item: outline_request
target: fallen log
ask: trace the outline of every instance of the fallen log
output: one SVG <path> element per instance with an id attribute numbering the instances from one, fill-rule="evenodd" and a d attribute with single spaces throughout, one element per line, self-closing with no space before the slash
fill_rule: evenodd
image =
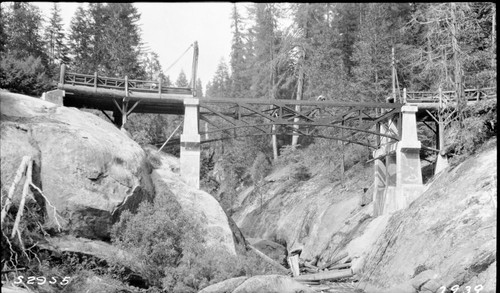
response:
<path id="1" fill-rule="evenodd" d="M 281 272 L 285 274 L 286 274 L 290 271 L 284 267 L 277 262 L 272 259 L 251 245 L 249 243 L 247 246 L 265 261 L 270 264 Z"/>
<path id="2" fill-rule="evenodd" d="M 27 196 L 32 178 L 32 161 L 29 157 L 27 168 L 25 182 L 23 188 L 21 199 L 14 224 L 12 229 L 11 238 L 12 239 L 15 237 L 16 233 L 20 233 L 19 229 L 19 225 L 22 217 Z M 21 243 L 21 235 L 18 235 Z"/>
<path id="3" fill-rule="evenodd" d="M 329 280 L 333 280 L 351 277 L 354 275 L 351 269 L 349 267 L 349 269 L 330 271 L 322 272 L 314 274 L 305 275 L 301 275 L 293 278 L 294 280 L 301 281 L 312 281 Z"/>
<path id="4" fill-rule="evenodd" d="M 349 255 L 347 254 L 349 253 L 345 252 L 343 253 L 342 253 L 333 258 L 332 260 L 320 266 L 319 267 L 320 270 L 322 270 L 330 266 L 334 265 L 338 262 Z"/>
<path id="5" fill-rule="evenodd" d="M 343 264 L 333 265 L 328 267 L 329 270 L 333 270 L 346 268 L 350 268 L 352 264 L 350 263 L 345 263 Z"/>
<path id="6" fill-rule="evenodd" d="M 314 281 L 308 280 L 302 280 L 293 278 L 297 281 L 303 284 L 313 286 L 320 285 L 320 281 L 318 280 L 312 280 Z"/>
<path id="7" fill-rule="evenodd" d="M 310 269 L 317 270 L 315 271 L 319 270 L 319 268 L 307 262 L 303 262 L 303 266 Z"/>

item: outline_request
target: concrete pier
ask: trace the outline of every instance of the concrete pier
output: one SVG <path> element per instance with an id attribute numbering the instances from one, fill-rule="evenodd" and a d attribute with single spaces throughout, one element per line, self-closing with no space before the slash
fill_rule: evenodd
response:
<path id="1" fill-rule="evenodd" d="M 416 118 L 417 107 L 413 106 L 403 106 L 401 109 L 401 116 L 397 124 L 393 121 L 389 119 L 388 126 L 381 126 L 381 132 L 385 133 L 397 131 L 400 135 L 400 142 L 391 142 L 384 138 L 381 142 L 382 147 L 374 152 L 375 161 L 374 196 L 374 216 L 391 213 L 408 207 L 423 191 L 423 185 L 420 159 L 419 155 L 421 144 L 418 140 Z"/>
<path id="2" fill-rule="evenodd" d="M 189 185 L 198 188 L 200 187 L 200 144 L 201 138 L 199 132 L 199 100 L 194 98 L 184 100 L 185 109 L 183 129 L 183 132 L 181 136 L 180 159 L 180 168 L 181 178 Z"/>
<path id="3" fill-rule="evenodd" d="M 65 91 L 64 90 L 56 89 L 57 90 L 53 90 L 46 92 L 45 92 L 42 94 L 41 99 L 55 104 L 59 106 L 63 106 L 63 99 L 65 95 Z"/>

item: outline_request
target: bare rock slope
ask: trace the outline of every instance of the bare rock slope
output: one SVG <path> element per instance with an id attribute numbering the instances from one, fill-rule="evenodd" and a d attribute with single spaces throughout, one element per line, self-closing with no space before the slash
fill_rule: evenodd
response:
<path id="1" fill-rule="evenodd" d="M 57 219 L 64 231 L 76 236 L 94 239 L 108 239 L 110 226 L 121 210 L 134 208 L 140 202 L 154 195 L 154 188 L 149 174 L 151 169 L 147 163 L 145 154 L 140 146 L 111 124 L 94 115 L 71 108 L 63 107 L 38 99 L 18 94 L 0 91 L 1 125 L 1 178 L 3 187 L 10 186 L 22 157 L 28 155 L 34 159 L 34 184 L 38 186 L 46 197 L 56 208 L 59 215 Z M 47 214 L 50 220 L 49 226 L 56 228 L 53 208 L 47 205 Z"/>
<path id="2" fill-rule="evenodd" d="M 458 284 L 463 292 L 467 292 L 467 285 L 472 293 L 475 287 L 483 287 L 482 292 L 494 292 L 496 285 L 496 245 L 497 213 L 497 151 L 496 140 L 490 142 L 480 154 L 470 158 L 452 170 L 447 170 L 440 174 L 424 193 L 406 209 L 393 215 L 384 231 L 367 257 L 366 263 L 360 272 L 362 276 L 362 285 L 368 291 L 393 292 L 435 292 L 442 286 L 449 288 Z"/>
<path id="3" fill-rule="evenodd" d="M 497 151 L 495 138 L 475 155 L 453 169 L 447 169 L 427 183 L 425 192 L 406 209 L 391 215 L 373 217 L 373 203 L 365 202 L 362 188 L 370 185 L 373 177 L 372 166 L 359 163 L 346 172 L 346 189 L 337 182 L 329 182 L 321 177 L 321 172 L 316 173 L 308 180 L 299 182 L 291 179 L 287 170 L 281 169 L 275 170 L 266 178 L 266 182 L 258 194 L 250 187 L 243 191 L 237 200 L 242 204 L 233 217 L 245 236 L 278 241 L 286 244 L 288 251 L 302 247 L 301 259 L 314 261 L 319 266 L 346 254 L 352 262 L 352 269 L 361 280 L 357 288 L 370 292 L 435 292 L 443 285 L 449 289 L 455 284 L 464 290 L 484 287 L 483 292 L 493 292 L 496 285 L 496 197 Z"/>

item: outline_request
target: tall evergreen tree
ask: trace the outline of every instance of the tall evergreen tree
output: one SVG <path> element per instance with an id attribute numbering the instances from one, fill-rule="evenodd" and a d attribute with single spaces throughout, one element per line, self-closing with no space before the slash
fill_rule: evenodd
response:
<path id="1" fill-rule="evenodd" d="M 89 73 L 96 71 L 100 74 L 110 76 L 117 76 L 122 77 L 126 75 L 132 78 L 138 78 L 144 75 L 144 70 L 140 60 L 141 53 L 140 49 L 141 41 L 140 33 L 138 23 L 140 15 L 132 3 L 91 3 L 87 10 L 79 6 L 71 23 L 70 44 L 75 55 L 73 62 L 76 67 L 82 71 Z"/>
<path id="2" fill-rule="evenodd" d="M 6 15 L 5 10 L 4 5 L 1 5 L 0 3 L 0 54 L 3 52 L 5 52 L 6 41 L 7 37 L 5 30 L 6 21 L 5 21 L 7 14 Z"/>
<path id="3" fill-rule="evenodd" d="M 231 81 L 229 75 L 228 68 L 223 58 L 219 62 L 217 69 L 213 78 L 210 84 L 210 88 L 208 88 L 206 93 L 207 97 L 223 97 L 225 98 L 229 96 L 231 92 Z"/>
<path id="4" fill-rule="evenodd" d="M 107 52 L 110 59 L 105 62 L 107 71 L 116 75 L 121 76 L 127 75 L 133 78 L 141 76 L 143 73 L 139 62 L 141 39 L 138 23 L 140 15 L 132 3 L 109 3 L 106 7 L 109 18 L 104 28 L 105 43 L 107 47 Z"/>
<path id="5" fill-rule="evenodd" d="M 144 76 L 142 78 L 149 80 L 157 81 L 158 80 L 162 80 L 162 84 L 163 83 L 167 80 L 163 72 L 162 67 L 159 60 L 159 56 L 157 53 L 153 52 L 148 52 L 150 53 L 144 53 L 141 55 L 141 59 L 142 67 L 144 72 Z"/>
<path id="6" fill-rule="evenodd" d="M 276 20 L 277 12 L 276 3 L 255 3 L 249 10 L 250 15 L 255 18 L 255 24 L 250 32 L 253 36 L 253 43 L 255 55 L 252 61 L 253 66 L 251 90 L 252 96 L 259 98 L 275 98 L 276 90 L 276 68 L 273 59 L 276 55 L 278 48 L 276 42 L 277 21 Z"/>
<path id="7" fill-rule="evenodd" d="M 365 14 L 362 17 L 359 32 L 354 47 L 352 59 L 355 65 L 353 71 L 357 84 L 359 90 L 364 99 L 383 101 L 390 91 L 392 70 L 391 61 L 392 47 L 397 46 L 397 43 L 401 40 L 399 32 L 403 25 L 402 23 L 409 10 L 407 3 L 367 3 Z"/>
<path id="8" fill-rule="evenodd" d="M 48 73 L 48 59 L 45 53 L 41 30 L 42 24 L 42 19 L 40 11 L 37 7 L 32 4 L 24 2 L 15 2 L 6 7 L 2 6 L 2 16 L 1 25 L 3 30 L 2 49 L 0 57 L 0 87 L 11 91 L 30 95 L 39 96 L 45 91 L 50 88 L 50 81 Z"/>
<path id="9" fill-rule="evenodd" d="M 231 28 L 233 29 L 233 33 L 230 64 L 231 68 L 231 92 L 230 96 L 233 98 L 240 98 L 244 97 L 250 85 L 246 60 L 249 58 L 245 52 L 245 48 L 243 30 L 243 22 L 234 2 L 231 17 Z"/>
<path id="10" fill-rule="evenodd" d="M 57 71 L 57 68 L 60 63 L 69 63 L 68 52 L 68 48 L 65 41 L 65 35 L 62 22 L 62 18 L 60 14 L 60 9 L 57 3 L 54 3 L 51 11 L 51 15 L 47 26 L 45 32 L 45 38 L 49 63 L 51 69 L 54 76 Z"/>
<path id="11" fill-rule="evenodd" d="M 76 10 L 70 24 L 69 44 L 71 55 L 71 66 L 73 70 L 84 73 L 92 73 L 95 69 L 92 61 L 93 53 L 91 49 L 91 39 L 92 35 L 90 21 L 91 23 L 91 18 L 87 10 L 80 5 Z"/>
<path id="12" fill-rule="evenodd" d="M 19 59 L 29 57 L 27 56 L 40 57 L 45 66 L 47 63 L 47 56 L 45 53 L 41 29 L 42 27 L 42 16 L 40 9 L 32 4 L 25 2 L 14 2 L 9 12 L 5 14 L 5 24 L 6 36 L 5 49 Z"/>

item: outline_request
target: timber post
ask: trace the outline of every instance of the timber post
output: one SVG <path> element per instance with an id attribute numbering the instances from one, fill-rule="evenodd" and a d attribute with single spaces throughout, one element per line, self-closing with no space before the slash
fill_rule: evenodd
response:
<path id="1" fill-rule="evenodd" d="M 59 82 L 62 86 L 64 83 L 65 77 L 66 65 L 64 63 L 61 65 L 60 76 Z"/>
<path id="2" fill-rule="evenodd" d="M 185 111 L 184 116 L 183 134 L 182 132 L 181 137 L 180 160 L 180 169 L 181 177 L 190 186 L 198 188 L 200 187 L 200 158 L 201 160 L 200 143 L 201 140 L 199 132 L 199 100 L 194 98 L 188 98 L 184 100 Z"/>
<path id="3" fill-rule="evenodd" d="M 198 56 L 199 54 L 198 43 L 196 40 L 194 43 L 193 57 L 192 70 L 192 76 L 191 85 L 193 96 L 193 97 L 197 97 L 196 86 L 197 67 L 198 63 Z"/>

